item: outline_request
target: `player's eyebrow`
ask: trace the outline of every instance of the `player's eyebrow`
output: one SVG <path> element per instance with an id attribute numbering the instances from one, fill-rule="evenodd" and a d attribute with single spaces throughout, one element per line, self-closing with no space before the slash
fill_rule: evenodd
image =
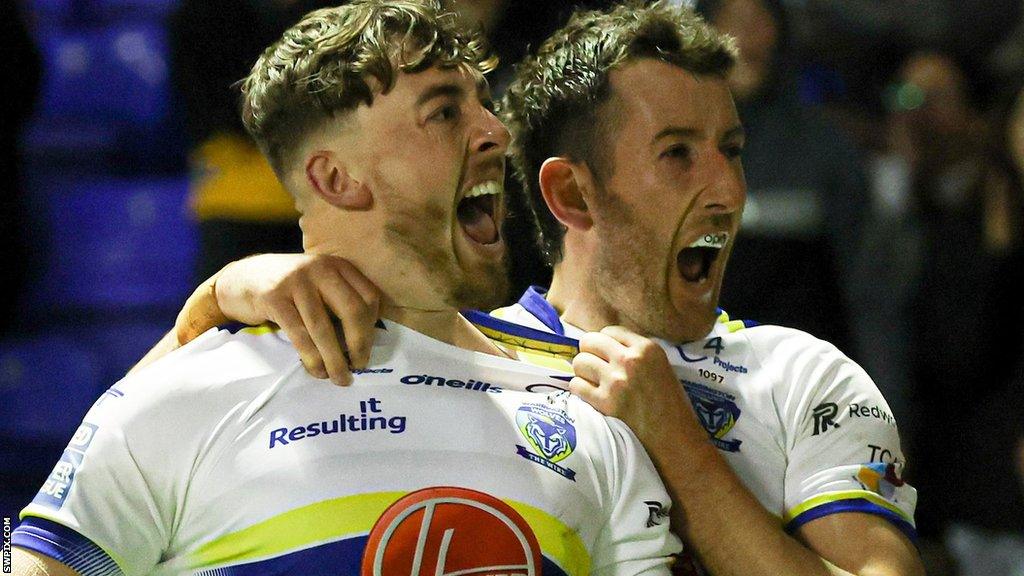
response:
<path id="1" fill-rule="evenodd" d="M 669 126 L 658 132 L 653 138 L 651 142 L 653 144 L 665 137 L 674 136 L 689 139 L 696 139 L 701 135 L 701 131 L 694 128 L 687 128 L 675 126 Z"/>
<path id="2" fill-rule="evenodd" d="M 657 143 L 660 139 L 671 136 L 680 137 L 686 139 L 699 139 L 702 135 L 702 131 L 694 128 L 690 128 L 675 126 L 670 126 L 663 129 L 656 134 L 652 140 L 652 144 Z M 737 125 L 724 133 L 722 140 L 728 140 L 737 137 L 745 137 L 745 128 L 741 125 Z"/>
<path id="3" fill-rule="evenodd" d="M 451 82 L 446 82 L 433 85 L 426 89 L 417 99 L 415 104 L 417 107 L 422 105 L 437 97 L 450 96 L 457 98 L 461 98 L 465 96 L 465 90 L 458 84 Z"/>
<path id="4" fill-rule="evenodd" d="M 723 135 L 722 140 L 730 140 L 736 138 L 746 138 L 746 133 L 745 128 L 741 125 L 737 125 L 729 130 Z"/>

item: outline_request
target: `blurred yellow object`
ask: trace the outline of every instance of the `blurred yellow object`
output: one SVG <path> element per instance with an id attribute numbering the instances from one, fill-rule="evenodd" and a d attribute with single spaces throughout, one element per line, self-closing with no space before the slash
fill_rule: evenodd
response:
<path id="1" fill-rule="evenodd" d="M 194 152 L 192 159 L 194 171 L 190 202 L 191 209 L 199 220 L 220 219 L 265 222 L 281 222 L 296 221 L 298 217 L 293 198 L 283 187 L 257 146 L 245 136 L 221 132 L 201 144 Z"/>

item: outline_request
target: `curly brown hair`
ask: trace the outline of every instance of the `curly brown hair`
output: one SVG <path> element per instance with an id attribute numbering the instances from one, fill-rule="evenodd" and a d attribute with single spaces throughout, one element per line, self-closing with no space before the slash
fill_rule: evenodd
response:
<path id="1" fill-rule="evenodd" d="M 724 77 L 735 63 L 737 55 L 734 39 L 716 31 L 689 9 L 659 1 L 647 6 L 637 0 L 618 6 L 607 12 L 587 11 L 575 13 L 568 23 L 540 46 L 536 54 L 519 65 L 502 102 L 502 118 L 513 135 L 510 156 L 516 176 L 524 188 L 539 232 L 538 240 L 545 259 L 550 266 L 561 261 L 565 228 L 547 209 L 539 188 L 538 172 L 546 158 L 561 156 L 588 163 L 598 179 L 611 172 L 610 160 L 605 153 L 607 138 L 617 128 L 616 115 L 604 106 L 610 98 L 609 73 L 631 60 L 649 58 L 661 60 L 693 73 Z"/>
<path id="2" fill-rule="evenodd" d="M 393 86 L 399 72 L 415 73 L 436 65 L 445 68 L 468 65 L 483 73 L 491 72 L 498 60 L 489 54 L 482 36 L 459 28 L 453 14 L 445 11 L 437 0 L 355 0 L 342 6 L 317 10 L 308 14 L 265 50 L 242 83 L 242 120 L 247 130 L 261 148 L 281 180 L 292 160 L 291 153 L 304 135 L 324 121 L 355 109 L 361 103 L 372 105 L 375 89 L 385 95 Z"/>

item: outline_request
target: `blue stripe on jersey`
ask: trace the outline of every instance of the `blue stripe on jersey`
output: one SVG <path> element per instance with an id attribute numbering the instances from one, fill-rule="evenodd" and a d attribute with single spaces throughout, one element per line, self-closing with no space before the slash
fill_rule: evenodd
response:
<path id="1" fill-rule="evenodd" d="M 12 533 L 11 544 L 52 558 L 68 566 L 84 576 L 115 576 L 123 573 L 112 558 L 92 541 L 73 530 L 57 523 L 37 517 L 26 517 L 23 521 Z"/>
<path id="2" fill-rule="evenodd" d="M 260 561 L 212 569 L 197 571 L 195 576 L 272 576 L 298 574 L 306 576 L 360 576 L 363 553 L 368 539 L 366 535 L 333 542 Z M 542 564 L 542 573 L 546 576 L 568 576 L 559 566 L 544 556 Z"/>
<path id="3" fill-rule="evenodd" d="M 880 516 L 892 523 L 899 529 L 917 546 L 918 536 L 916 528 L 896 513 L 868 500 L 860 498 L 854 498 L 835 501 L 812 508 L 800 514 L 789 522 L 785 528 L 787 532 L 793 533 L 802 526 L 812 521 L 832 514 L 846 512 L 860 512 Z"/>
<path id="4" fill-rule="evenodd" d="M 474 310 L 465 310 L 460 313 L 473 324 L 478 325 L 510 335 L 537 341 L 578 348 L 578 340 L 571 338 L 527 327 L 495 317 L 487 313 Z"/>

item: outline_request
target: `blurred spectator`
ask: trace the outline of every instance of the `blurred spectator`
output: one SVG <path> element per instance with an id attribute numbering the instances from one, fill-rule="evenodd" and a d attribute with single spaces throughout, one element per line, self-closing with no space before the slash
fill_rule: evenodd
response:
<path id="1" fill-rule="evenodd" d="M 743 158 L 749 194 L 740 235 L 729 266 L 722 295 L 723 308 L 740 317 L 802 329 L 849 350 L 848 280 L 860 232 L 860 218 L 868 206 L 867 185 L 859 161 L 859 154 L 850 140 L 816 111 L 802 107 L 798 101 L 788 34 L 789 24 L 778 0 L 705 0 L 696 5 L 717 28 L 738 38 L 741 59 L 729 79 L 748 138 Z"/>
<path id="2" fill-rule="evenodd" d="M 1024 192 L 1020 183 L 1024 158 L 1024 99 L 1014 93 L 988 133 L 959 62 L 942 53 L 918 52 L 907 58 L 887 98 L 890 107 L 888 156 L 875 166 L 886 166 L 890 176 L 875 181 L 888 183 L 889 205 L 902 205 L 896 226 L 882 233 L 891 242 L 893 229 L 910 230 L 908 244 L 920 246 L 919 276 L 911 286 L 908 351 L 914 376 L 914 407 L 919 426 L 910 439 L 911 479 L 919 489 L 919 528 L 923 536 L 942 537 L 959 562 L 961 574 L 1011 575 L 1024 564 L 1024 496 L 1016 478 L 1016 449 L 1020 433 L 1020 405 L 1012 402 L 1011 383 L 1020 364 L 1022 348 L 1019 327 L 1024 319 L 1024 307 L 1018 291 L 1024 280 L 1022 241 L 1024 229 Z"/>
<path id="3" fill-rule="evenodd" d="M 20 133 L 33 108 L 39 92 L 41 72 L 40 57 L 26 28 L 19 2 L 10 1 L 0 5 L 0 37 L 8 38 L 7 43 L 12 53 L 0 60 L 0 77 L 4 77 L 5 109 L 0 118 L 0 213 L 4 238 L 0 259 L 3 263 L 5 272 L 0 295 L 0 334 L 6 334 L 14 325 L 16 307 L 31 270 L 30 242 L 27 234 L 25 198 L 21 185 L 20 158 L 18 143 Z"/>
<path id="4" fill-rule="evenodd" d="M 246 75 L 264 47 L 308 11 L 334 2 L 307 0 L 183 0 L 170 22 L 173 82 L 184 99 L 186 124 L 192 143 L 193 182 L 191 204 L 200 226 L 200 252 L 197 276 L 203 280 L 231 261 L 258 252 L 299 252 L 302 248 L 296 213 L 292 200 L 241 125 L 238 104 L 239 93 L 234 84 Z"/>

